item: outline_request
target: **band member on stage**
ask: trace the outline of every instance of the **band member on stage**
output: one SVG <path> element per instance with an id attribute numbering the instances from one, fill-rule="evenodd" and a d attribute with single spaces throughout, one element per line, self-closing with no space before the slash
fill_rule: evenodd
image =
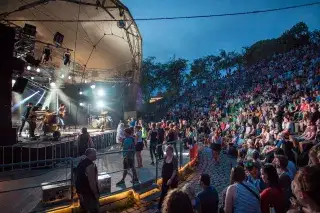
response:
<path id="1" fill-rule="evenodd" d="M 29 126 L 29 133 L 31 138 L 35 138 L 35 134 L 34 134 L 36 127 L 36 122 L 37 118 L 36 111 L 41 110 L 42 108 L 42 104 L 37 104 L 37 105 L 32 107 L 30 111 L 28 120 Z"/>
<path id="2" fill-rule="evenodd" d="M 19 136 L 21 136 L 22 131 L 25 125 L 25 122 L 28 120 L 30 112 L 33 106 L 33 105 L 32 103 L 28 103 L 27 106 L 27 107 L 22 117 L 21 123 L 22 121 L 19 132 Z"/>
<path id="3" fill-rule="evenodd" d="M 60 106 L 58 110 L 59 125 L 64 129 L 65 125 L 64 123 L 64 119 L 66 112 L 66 108 L 65 104 L 60 104 Z"/>

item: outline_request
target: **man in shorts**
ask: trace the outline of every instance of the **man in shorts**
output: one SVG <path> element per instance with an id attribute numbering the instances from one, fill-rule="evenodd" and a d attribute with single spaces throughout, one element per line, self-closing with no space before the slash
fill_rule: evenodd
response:
<path id="1" fill-rule="evenodd" d="M 132 136 L 133 133 L 131 128 L 128 128 L 124 130 L 125 138 L 123 144 L 123 167 L 124 171 L 123 174 L 123 178 L 116 184 L 119 185 L 125 184 L 125 179 L 128 173 L 128 170 L 131 169 L 132 171 L 133 178 L 132 183 L 134 184 L 139 182 L 134 164 L 134 160 L 135 140 Z"/>

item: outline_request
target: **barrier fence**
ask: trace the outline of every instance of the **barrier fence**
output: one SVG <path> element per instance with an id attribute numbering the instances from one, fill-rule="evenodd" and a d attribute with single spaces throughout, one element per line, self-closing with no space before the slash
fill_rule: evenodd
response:
<path id="1" fill-rule="evenodd" d="M 0 151 L 1 155 L 0 160 L 0 164 L 7 165 L 12 165 L 11 167 L 7 166 L 1 168 L 0 172 L 18 170 L 25 169 L 29 169 L 48 167 L 54 167 L 53 163 L 55 159 L 66 158 L 70 157 L 74 158 L 79 156 L 78 141 L 77 139 L 78 135 L 72 135 L 64 137 L 62 141 L 32 142 L 19 143 L 12 146 L 0 146 Z M 92 138 L 94 145 L 97 150 L 101 150 L 106 149 L 116 143 L 116 130 L 111 132 L 98 134 L 99 135 L 92 136 Z"/>

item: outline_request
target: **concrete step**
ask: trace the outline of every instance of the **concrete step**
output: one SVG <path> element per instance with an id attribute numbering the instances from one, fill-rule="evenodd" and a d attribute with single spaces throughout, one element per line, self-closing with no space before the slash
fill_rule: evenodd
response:
<path id="1" fill-rule="evenodd" d="M 154 193 L 148 196 L 147 196 L 140 201 L 147 203 L 153 202 L 160 198 L 161 194 L 161 191 L 158 191 Z"/>

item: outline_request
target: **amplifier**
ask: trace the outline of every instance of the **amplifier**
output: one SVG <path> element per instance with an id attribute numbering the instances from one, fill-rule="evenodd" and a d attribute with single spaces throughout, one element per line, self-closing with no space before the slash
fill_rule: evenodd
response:
<path id="1" fill-rule="evenodd" d="M 70 181 L 66 181 L 65 183 L 53 184 L 42 186 L 42 202 L 46 204 L 59 202 L 62 201 L 67 201 L 71 199 L 71 186 Z"/>
<path id="2" fill-rule="evenodd" d="M 99 192 L 102 194 L 107 194 L 111 193 L 111 176 L 105 173 L 101 173 L 103 174 L 99 174 L 98 178 L 98 182 Z"/>

